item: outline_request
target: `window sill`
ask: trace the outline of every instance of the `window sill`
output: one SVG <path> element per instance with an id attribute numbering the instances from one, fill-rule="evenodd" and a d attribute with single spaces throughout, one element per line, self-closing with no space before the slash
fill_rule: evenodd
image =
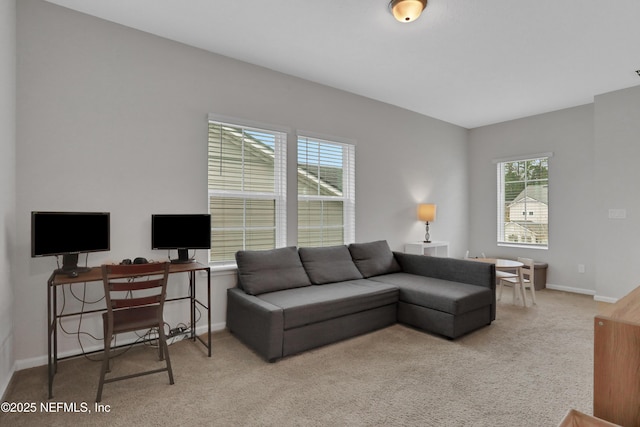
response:
<path id="1" fill-rule="evenodd" d="M 221 265 L 209 264 L 210 266 L 212 275 L 220 275 L 218 276 L 233 274 L 237 271 L 237 266 L 234 262 L 234 264 Z"/>
<path id="2" fill-rule="evenodd" d="M 499 247 L 511 247 L 516 248 L 531 249 L 544 250 L 548 250 L 548 246 L 534 245 L 521 244 L 511 243 L 497 243 L 498 248 Z"/>

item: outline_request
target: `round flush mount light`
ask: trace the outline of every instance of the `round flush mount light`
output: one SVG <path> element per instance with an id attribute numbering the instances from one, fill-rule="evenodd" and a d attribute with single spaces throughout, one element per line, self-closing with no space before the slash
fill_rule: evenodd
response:
<path id="1" fill-rule="evenodd" d="M 424 9 L 426 8 L 427 0 L 391 0 L 389 7 L 393 16 L 400 22 L 407 23 L 418 19 Z"/>

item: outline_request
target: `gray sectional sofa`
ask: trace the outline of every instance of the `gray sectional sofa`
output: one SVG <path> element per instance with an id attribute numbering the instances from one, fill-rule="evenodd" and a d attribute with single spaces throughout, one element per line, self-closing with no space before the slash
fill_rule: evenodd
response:
<path id="1" fill-rule="evenodd" d="M 238 270 L 238 286 L 228 290 L 227 315 L 227 329 L 267 361 L 275 361 L 283 357 L 385 327 L 399 322 L 452 339 L 489 324 L 495 319 L 495 265 L 465 260 L 414 255 L 391 251 L 386 241 L 372 242 L 330 247 L 302 248 L 289 247 L 263 251 L 239 251 L 236 255 Z"/>

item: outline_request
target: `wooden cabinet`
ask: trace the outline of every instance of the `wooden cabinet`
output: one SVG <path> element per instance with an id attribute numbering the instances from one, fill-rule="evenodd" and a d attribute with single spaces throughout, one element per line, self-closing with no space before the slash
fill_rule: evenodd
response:
<path id="1" fill-rule="evenodd" d="M 595 317 L 594 330 L 594 401 L 593 412 L 594 416 L 626 427 L 640 427 L 640 286 L 616 303 L 605 309 Z"/>

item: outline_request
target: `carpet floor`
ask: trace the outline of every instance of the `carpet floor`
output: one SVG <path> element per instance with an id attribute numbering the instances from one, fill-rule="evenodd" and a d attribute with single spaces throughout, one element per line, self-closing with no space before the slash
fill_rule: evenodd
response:
<path id="1" fill-rule="evenodd" d="M 313 350 L 272 363 L 266 363 L 229 333 L 223 331 L 213 335 L 213 357 L 207 358 L 202 344 L 182 341 L 169 347 L 176 384 L 169 386 L 166 372 L 105 385 L 102 401 L 104 413 L 94 407 L 100 364 L 82 357 L 60 362 L 54 385 L 54 398 L 47 401 L 47 366 L 16 372 L 3 400 L 15 404 L 36 404 L 34 413 L 0 413 L 0 426 L 57 426 L 80 425 L 103 426 L 167 426 L 171 425 L 216 426 L 485 426 L 497 427 L 557 426 L 570 408 L 592 414 L 593 352 L 593 317 L 598 312 L 593 297 L 548 290 L 537 291 L 538 305 L 526 308 L 512 304 L 510 291 L 498 303 L 496 320 L 492 325 L 452 341 L 397 324 L 378 331 Z M 115 361 L 114 372 L 146 368 L 156 363 L 154 349 L 138 345 Z M 59 412 L 44 411 L 47 403 Z"/>

